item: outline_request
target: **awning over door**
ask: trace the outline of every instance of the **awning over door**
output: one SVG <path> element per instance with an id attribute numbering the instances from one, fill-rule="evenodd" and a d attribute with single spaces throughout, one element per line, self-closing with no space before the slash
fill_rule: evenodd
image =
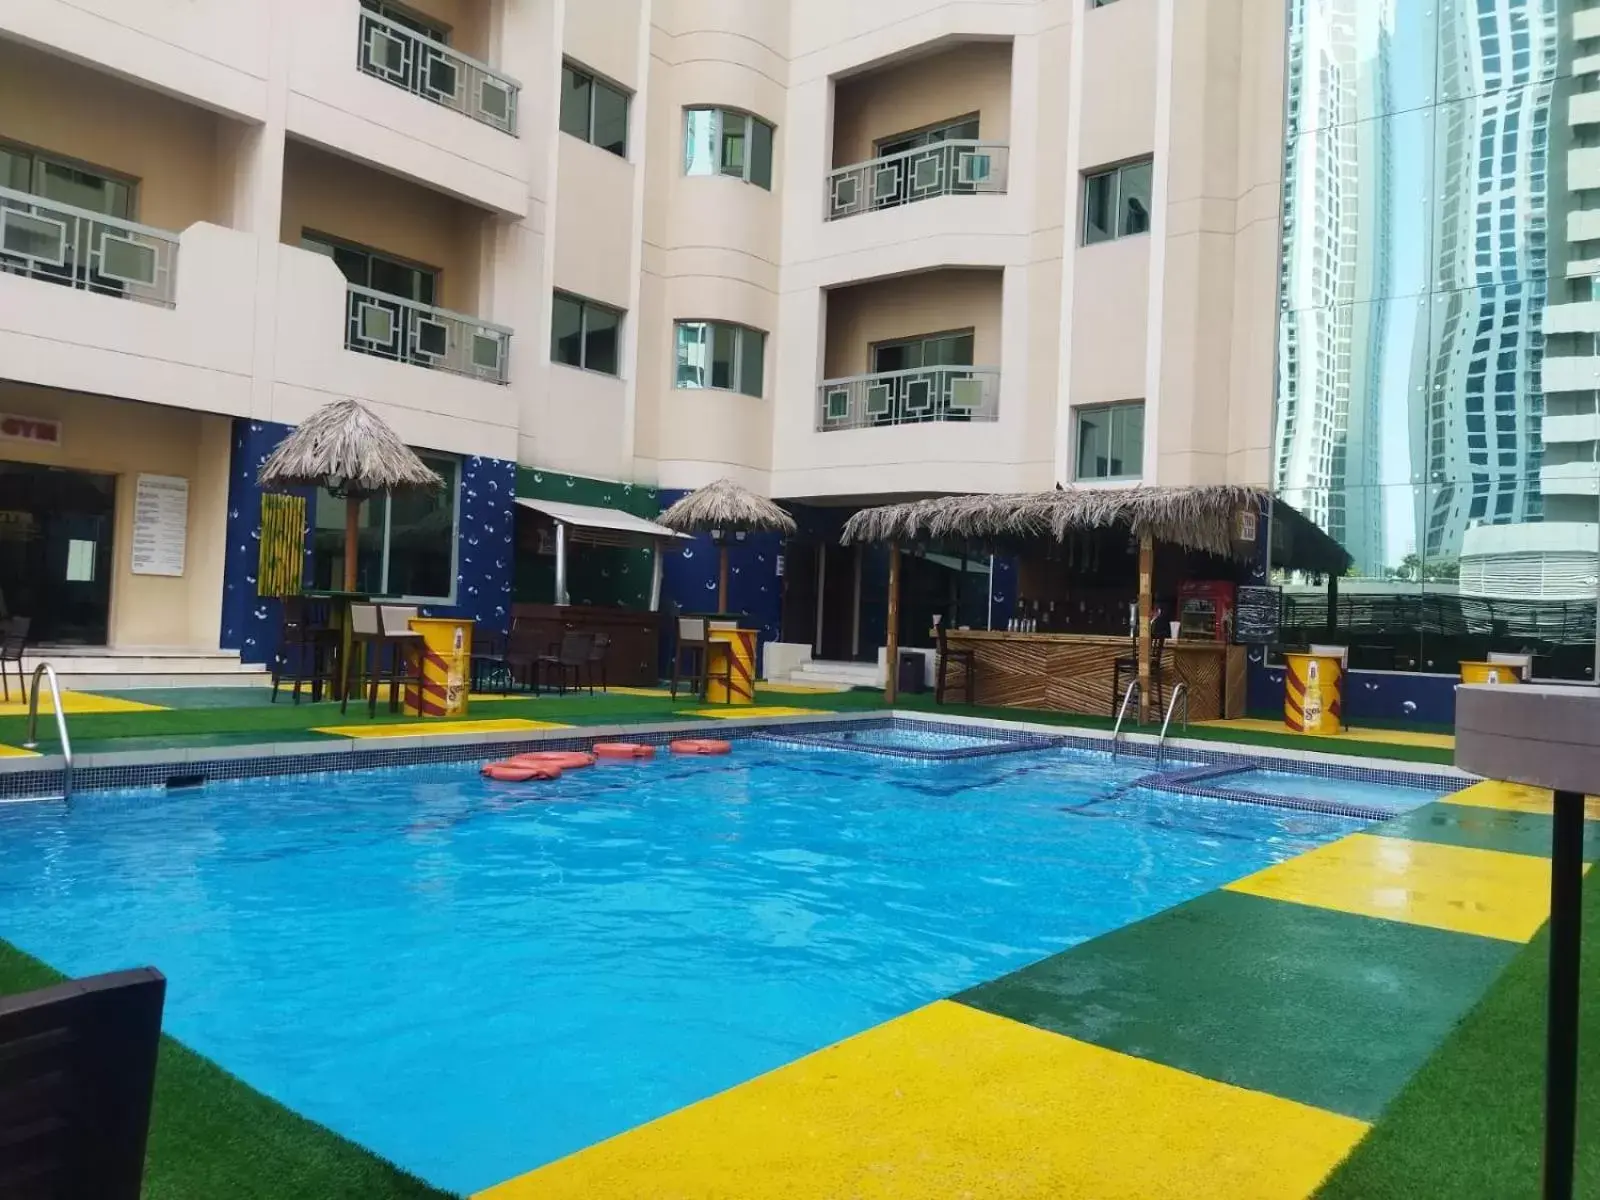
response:
<path id="1" fill-rule="evenodd" d="M 516 503 L 568 527 L 576 541 L 605 545 L 631 545 L 662 539 L 678 539 L 682 535 L 648 520 L 620 510 L 529 498 L 518 498 Z"/>

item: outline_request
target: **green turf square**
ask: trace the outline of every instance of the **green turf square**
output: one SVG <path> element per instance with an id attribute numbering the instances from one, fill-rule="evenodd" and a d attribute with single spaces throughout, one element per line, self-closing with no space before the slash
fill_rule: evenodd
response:
<path id="1" fill-rule="evenodd" d="M 1386 836 L 1543 857 L 1550 856 L 1553 819 L 1548 815 L 1440 802 L 1427 804 L 1370 831 Z M 1600 822 L 1587 821 L 1585 832 L 1585 860 L 1600 860 Z"/>
<path id="2" fill-rule="evenodd" d="M 1512 943 L 1218 891 L 1088 942 L 956 997 L 971 1006 L 1182 1070 L 1364 1119 L 1373 1119 L 1487 987 L 1519 947 Z"/>

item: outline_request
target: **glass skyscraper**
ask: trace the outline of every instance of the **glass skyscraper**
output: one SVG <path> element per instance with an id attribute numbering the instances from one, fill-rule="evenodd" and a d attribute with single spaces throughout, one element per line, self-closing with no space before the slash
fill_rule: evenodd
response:
<path id="1" fill-rule="evenodd" d="M 1355 562 L 1330 621 L 1326 589 L 1305 580 L 1287 580 L 1291 624 L 1337 631 L 1357 667 L 1455 673 L 1460 661 L 1495 650 L 1535 652 L 1537 674 L 1592 679 L 1600 551 L 1600 307 L 1593 281 L 1600 269 L 1600 5 L 1592 0 L 1290 0 L 1287 130 L 1274 483 L 1285 499 L 1341 541 Z"/>

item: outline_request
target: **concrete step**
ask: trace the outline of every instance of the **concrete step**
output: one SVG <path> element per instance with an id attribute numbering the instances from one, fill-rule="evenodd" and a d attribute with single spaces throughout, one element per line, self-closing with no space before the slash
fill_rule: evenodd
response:
<path id="1" fill-rule="evenodd" d="M 130 689 L 153 687 L 223 687 L 264 685 L 270 677 L 265 666 L 241 663 L 238 652 L 195 649 L 82 647 L 78 646 L 32 648 L 23 657 L 24 674 L 31 673 L 40 662 L 51 664 L 63 686 L 81 691 Z"/>
<path id="2" fill-rule="evenodd" d="M 827 684 L 868 688 L 881 687 L 882 681 L 878 666 L 867 663 L 835 662 L 813 660 L 804 664 L 789 675 L 787 682 L 799 685 L 814 684 Z"/>

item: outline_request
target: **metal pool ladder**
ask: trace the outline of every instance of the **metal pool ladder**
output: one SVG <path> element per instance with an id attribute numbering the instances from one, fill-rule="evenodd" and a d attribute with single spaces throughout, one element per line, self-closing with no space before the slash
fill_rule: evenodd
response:
<path id="1" fill-rule="evenodd" d="M 49 663 L 41 663 L 34 669 L 29 696 L 29 704 L 26 739 L 23 744 L 25 749 L 33 750 L 37 748 L 37 730 L 38 706 L 41 676 L 47 677 L 51 690 L 52 704 L 63 756 L 62 801 L 71 800 L 72 789 L 73 755 L 56 673 Z"/>
<path id="2" fill-rule="evenodd" d="M 1114 726 L 1112 741 L 1112 753 L 1114 759 L 1117 755 L 1121 728 L 1128 711 L 1130 703 L 1135 693 L 1139 691 L 1140 687 L 1139 681 L 1135 679 L 1130 683 L 1125 691 Z"/>
<path id="3" fill-rule="evenodd" d="M 1188 690 L 1186 684 L 1180 681 L 1176 685 L 1172 694 L 1158 740 L 1156 759 L 1158 767 L 1164 763 L 1165 742 L 1171 721 L 1181 699 L 1183 707 L 1183 731 L 1187 732 L 1189 720 L 1189 709 Z"/>

